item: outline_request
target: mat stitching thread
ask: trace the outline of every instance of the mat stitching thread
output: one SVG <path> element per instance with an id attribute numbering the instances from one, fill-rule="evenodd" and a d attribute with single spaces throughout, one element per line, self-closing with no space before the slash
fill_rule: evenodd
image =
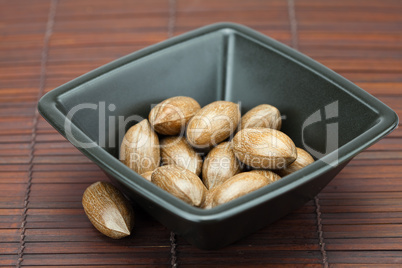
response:
<path id="1" fill-rule="evenodd" d="M 292 47 L 298 50 L 299 49 L 298 40 L 298 30 L 296 17 L 295 13 L 294 0 L 289 0 L 287 1 L 288 5 L 288 12 L 290 24 L 291 37 L 291 41 Z"/>
<path id="2" fill-rule="evenodd" d="M 175 268 L 178 267 L 177 258 L 177 252 L 176 250 L 177 246 L 175 234 L 176 233 L 172 232 L 170 234 L 171 250 L 170 249 L 171 257 L 171 267 Z"/>
<path id="3" fill-rule="evenodd" d="M 169 9 L 168 30 L 168 38 L 169 38 L 173 37 L 174 33 L 176 18 L 176 0 L 169 0 Z M 171 255 L 171 267 L 175 268 L 178 267 L 177 256 L 177 247 L 175 233 L 171 231 L 170 235 L 170 239 L 171 247 L 170 251 Z"/>
<path id="4" fill-rule="evenodd" d="M 176 20 L 176 0 L 169 0 L 169 12 L 168 29 L 168 36 L 169 38 L 173 37 L 174 33 L 175 26 Z"/>
<path id="5" fill-rule="evenodd" d="M 29 158 L 29 162 L 27 187 L 24 200 L 24 208 L 22 214 L 22 220 L 20 228 L 21 231 L 20 236 L 20 247 L 18 251 L 18 258 L 17 262 L 16 267 L 20 267 L 23 261 L 25 246 L 25 236 L 27 220 L 27 213 L 29 206 L 29 199 L 31 190 L 33 169 L 33 163 L 36 140 L 39 117 L 39 113 L 36 108 L 32 122 L 33 126 L 29 148 L 30 149 Z M 48 15 L 48 19 L 43 43 L 43 47 L 41 55 L 41 64 L 40 75 L 39 90 L 37 98 L 38 102 L 43 94 L 45 86 L 46 72 L 46 68 L 48 57 L 49 43 L 51 35 L 52 35 L 55 16 L 58 0 L 51 0 L 50 7 Z"/>
<path id="6" fill-rule="evenodd" d="M 324 239 L 323 234 L 323 229 L 321 215 L 320 207 L 319 202 L 319 198 L 316 196 L 314 199 L 316 208 L 317 228 L 318 226 L 317 233 L 318 231 L 320 249 L 322 256 L 322 262 L 324 267 L 327 268 L 328 268 L 328 261 L 326 252 L 325 247 Z"/>
<path id="7" fill-rule="evenodd" d="M 321 210 L 319 202 L 319 198 L 316 196 L 314 199 L 315 204 L 316 208 L 315 212 L 316 212 L 317 229 L 320 249 L 322 257 L 322 263 L 324 268 L 328 268 L 329 263 L 328 265 L 327 253 L 326 253 L 324 240 L 323 233 L 323 228 L 321 216 Z M 291 41 L 292 47 L 298 50 L 299 48 L 298 28 L 297 23 L 295 9 L 294 0 L 289 0 L 287 1 L 288 5 L 288 10 L 290 25 L 291 37 Z"/>

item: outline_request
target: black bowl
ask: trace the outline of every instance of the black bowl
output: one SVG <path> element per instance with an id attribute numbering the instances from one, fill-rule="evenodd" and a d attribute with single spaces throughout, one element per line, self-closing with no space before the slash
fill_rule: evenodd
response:
<path id="1" fill-rule="evenodd" d="M 344 78 L 304 55 L 270 38 L 243 26 L 230 23 L 222 23 L 208 26 L 165 41 L 116 60 L 55 89 L 43 96 L 39 103 L 39 111 L 48 122 L 96 164 L 104 170 L 109 176 L 125 193 L 164 225 L 200 248 L 207 249 L 219 248 L 235 241 L 267 225 L 299 207 L 319 193 L 352 158 L 393 130 L 398 124 L 398 117 L 389 107 Z M 127 128 L 148 116 L 151 105 L 173 96 L 191 96 L 203 106 L 216 100 L 226 100 L 241 103 L 242 113 L 261 103 L 276 105 L 284 117 L 282 130 L 292 138 L 298 147 L 303 147 L 317 159 L 315 163 L 272 184 L 226 204 L 207 210 L 200 209 L 187 204 L 145 180 L 118 160 L 119 144 Z"/>

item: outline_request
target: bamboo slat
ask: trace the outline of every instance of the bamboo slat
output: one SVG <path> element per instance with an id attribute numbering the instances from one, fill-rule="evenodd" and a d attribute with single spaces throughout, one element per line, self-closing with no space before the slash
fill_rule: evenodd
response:
<path id="1" fill-rule="evenodd" d="M 381 141 L 358 155 L 316 198 L 277 222 L 223 249 L 214 251 L 202 251 L 190 245 L 181 236 L 171 242 L 169 231 L 136 206 L 136 224 L 133 236 L 117 241 L 103 236 L 93 228 L 82 208 L 81 201 L 83 190 L 93 182 L 107 180 L 105 175 L 40 117 L 35 119 L 35 110 L 39 92 L 44 93 L 82 74 L 127 54 L 206 24 L 223 21 L 231 21 L 244 24 L 297 49 L 336 71 L 380 99 L 402 116 L 402 2 L 398 0 L 343 0 L 333 1 L 311 0 L 255 0 L 243 1 L 221 0 L 152 0 L 148 1 L 106 0 L 56 0 L 14 1 L 0 0 L 0 266 L 53 267 L 67 266 L 90 267 L 170 266 L 172 262 L 184 267 L 203 266 L 231 267 L 236 266 L 271 267 L 357 267 L 395 267 L 402 263 L 402 129 L 398 129 Z M 55 18 L 48 17 L 51 5 L 55 7 Z M 49 38 L 45 43 L 46 30 Z"/>

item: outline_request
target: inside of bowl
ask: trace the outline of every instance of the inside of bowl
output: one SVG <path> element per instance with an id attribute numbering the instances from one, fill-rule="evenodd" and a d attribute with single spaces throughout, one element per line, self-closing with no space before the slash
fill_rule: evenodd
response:
<path id="1" fill-rule="evenodd" d="M 226 99 L 236 102 L 242 102 L 242 114 L 260 103 L 267 103 L 275 106 L 280 110 L 283 118 L 282 131 L 289 135 L 299 147 L 309 148 L 323 154 L 327 154 L 350 141 L 378 123 L 379 117 L 377 112 L 351 95 L 344 89 L 328 80 L 323 76 L 276 50 L 241 34 L 235 33 L 228 40 L 228 52 L 229 56 L 225 95 Z"/>
<path id="2" fill-rule="evenodd" d="M 221 94 L 224 77 L 226 38 L 221 32 L 213 32 L 149 54 L 93 79 L 63 94 L 59 99 L 59 106 L 66 113 L 79 105 L 88 104 L 88 108 L 79 109 L 71 120 L 85 133 L 109 152 L 117 157 L 120 144 L 126 130 L 131 126 L 147 117 L 152 106 L 167 98 L 174 96 L 189 96 L 194 98 L 203 106 L 217 99 L 221 99 Z"/>
<path id="3" fill-rule="evenodd" d="M 282 130 L 290 136 L 299 147 L 312 148 L 318 152 L 328 153 L 336 149 L 333 145 L 342 146 L 370 128 L 378 122 L 378 113 L 339 86 L 326 79 L 321 75 L 278 51 L 264 44 L 235 31 L 224 29 L 186 40 L 158 51 L 152 51 L 138 59 L 134 54 L 132 61 L 102 75 L 93 78 L 60 96 L 58 105 L 66 112 L 76 109 L 72 121 L 85 133 L 110 153 L 117 157 L 121 139 L 129 127 L 147 117 L 152 106 L 167 98 L 174 96 L 189 96 L 194 98 L 203 106 L 217 99 L 223 99 L 241 103 L 243 113 L 255 106 L 264 103 L 276 106 L 284 116 Z M 329 149 L 328 142 L 333 142 Z"/>

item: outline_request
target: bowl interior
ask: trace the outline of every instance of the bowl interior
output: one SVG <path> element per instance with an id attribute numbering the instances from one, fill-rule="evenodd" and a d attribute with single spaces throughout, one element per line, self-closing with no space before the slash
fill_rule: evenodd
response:
<path id="1" fill-rule="evenodd" d="M 78 128 L 112 155 L 118 157 L 119 146 L 125 132 L 129 127 L 147 117 L 152 106 L 167 98 L 180 95 L 193 97 L 203 106 L 213 101 L 222 99 L 241 103 L 242 114 L 258 104 L 267 103 L 276 106 L 284 116 L 282 130 L 294 140 L 297 146 L 312 149 L 319 153 L 326 154 L 349 142 L 375 125 L 379 120 L 378 112 L 348 92 L 338 84 L 331 81 L 308 67 L 268 45 L 232 29 L 221 29 L 189 39 L 157 51 L 152 51 L 144 56 L 129 61 L 125 64 L 85 82 L 59 96 L 57 100 L 57 107 L 66 114 L 75 110 L 72 121 Z M 328 142 L 336 142 L 337 146 L 328 147 Z M 337 137 L 331 136 L 337 130 Z"/>

